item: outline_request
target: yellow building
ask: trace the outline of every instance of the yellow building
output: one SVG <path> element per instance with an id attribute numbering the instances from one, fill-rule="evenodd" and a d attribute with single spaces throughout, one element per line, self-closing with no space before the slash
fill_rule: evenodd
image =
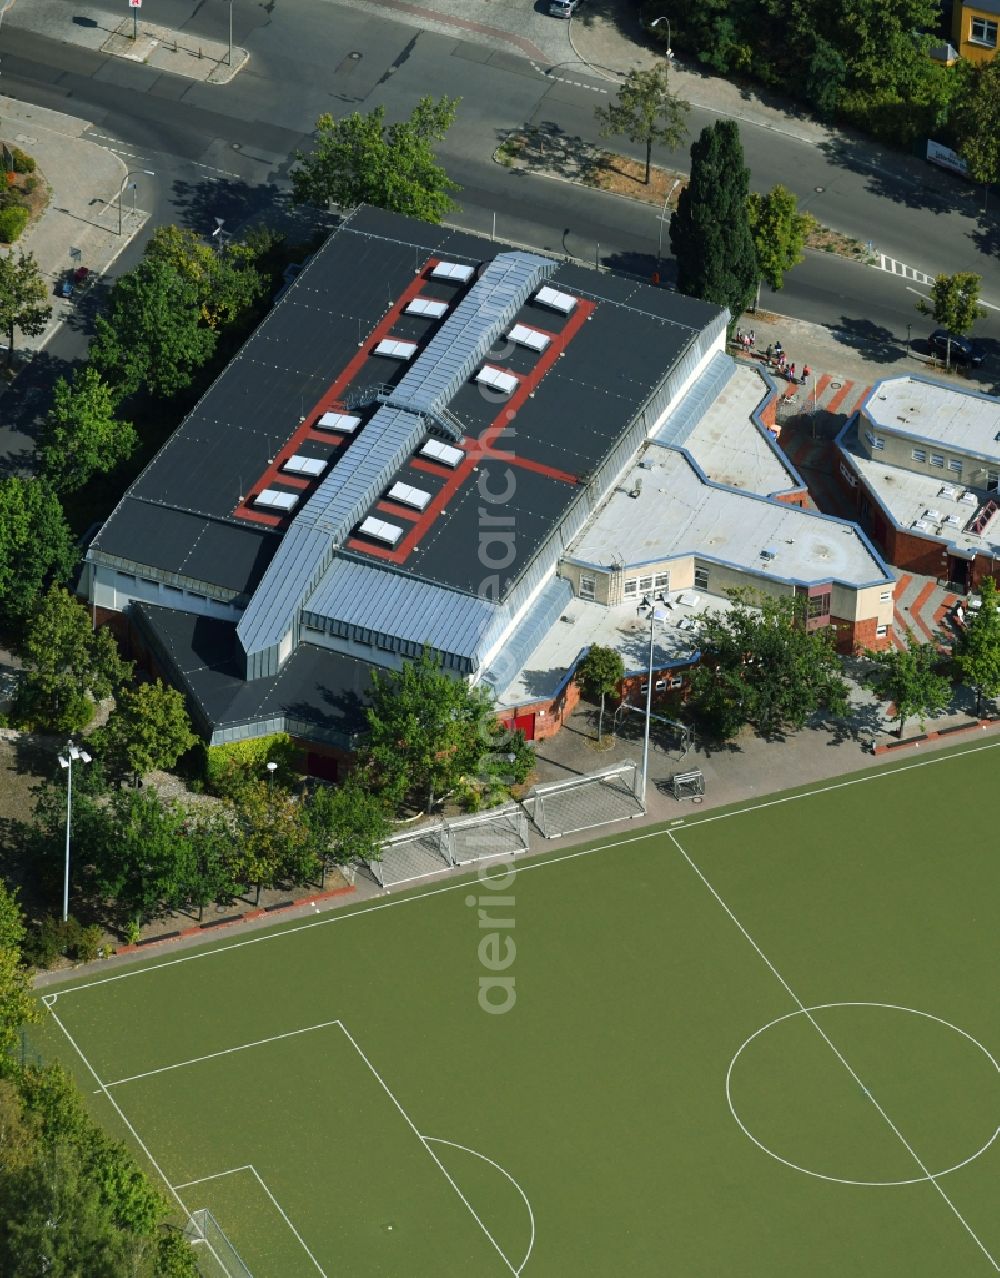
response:
<path id="1" fill-rule="evenodd" d="M 997 53 L 1000 24 L 1000 0 L 953 0 L 952 41 L 961 56 L 975 62 L 991 60 Z"/>

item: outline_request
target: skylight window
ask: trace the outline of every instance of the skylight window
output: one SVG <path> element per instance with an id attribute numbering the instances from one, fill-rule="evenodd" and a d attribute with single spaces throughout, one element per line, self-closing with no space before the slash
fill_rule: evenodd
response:
<path id="1" fill-rule="evenodd" d="M 336 412 L 324 412 L 316 423 L 317 430 L 333 431 L 345 434 L 354 434 L 361 422 L 361 418 L 355 415 Z"/>
<path id="2" fill-rule="evenodd" d="M 405 308 L 406 313 L 435 319 L 440 318 L 446 314 L 449 306 L 445 302 L 428 298 L 418 297 L 409 302 Z"/>
<path id="3" fill-rule="evenodd" d="M 370 516 L 365 518 L 359 526 L 358 531 L 361 535 L 392 547 L 396 546 L 400 539 L 403 531 L 401 527 Z"/>
<path id="4" fill-rule="evenodd" d="M 298 503 L 300 497 L 296 494 L 269 488 L 263 490 L 252 499 L 255 506 L 284 513 L 292 512 Z"/>
<path id="5" fill-rule="evenodd" d="M 518 378 L 494 366 L 486 364 L 477 373 L 475 377 L 476 382 L 490 387 L 504 394 L 511 394 L 518 386 Z"/>
<path id="6" fill-rule="evenodd" d="M 431 272 L 431 278 L 441 279 L 459 283 L 465 283 L 469 281 L 475 272 L 475 267 L 471 265 L 444 261 L 435 264 Z"/>
<path id="7" fill-rule="evenodd" d="M 417 349 L 417 344 L 413 342 L 388 338 L 378 342 L 373 351 L 375 355 L 402 360 L 411 360 Z"/>
<path id="8" fill-rule="evenodd" d="M 577 304 L 577 299 L 568 294 L 548 286 L 542 286 L 535 295 L 535 301 L 540 305 L 566 315 L 570 314 Z"/>
<path id="9" fill-rule="evenodd" d="M 387 494 L 388 499 L 417 510 L 423 511 L 430 502 L 431 494 L 425 490 L 416 488 L 401 482 L 396 482 L 390 488 Z"/>
<path id="10" fill-rule="evenodd" d="M 419 450 L 420 455 L 453 469 L 457 467 L 465 457 L 462 450 L 445 444 L 435 439 L 430 439 Z"/>
<path id="11" fill-rule="evenodd" d="M 539 353 L 545 350 L 551 339 L 548 334 L 541 331 L 522 324 L 515 324 L 507 334 L 508 338 L 514 343 Z"/>
<path id="12" fill-rule="evenodd" d="M 312 478 L 321 477 L 326 467 L 327 462 L 318 458 L 312 458 L 296 454 L 284 460 L 280 469 L 291 474 Z"/>

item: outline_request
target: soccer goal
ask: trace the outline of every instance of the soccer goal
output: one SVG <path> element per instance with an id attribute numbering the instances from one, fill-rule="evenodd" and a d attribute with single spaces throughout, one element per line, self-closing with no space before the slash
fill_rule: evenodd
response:
<path id="1" fill-rule="evenodd" d="M 699 770 L 690 771 L 674 774 L 667 784 L 668 791 L 679 801 L 685 798 L 692 798 L 694 802 L 700 803 L 705 793 L 705 779 L 703 773 Z"/>
<path id="2" fill-rule="evenodd" d="M 363 862 L 381 888 L 388 888 L 423 878 L 451 867 L 454 862 L 449 858 L 447 829 L 441 821 L 391 836 L 382 846 L 380 859 Z"/>
<path id="3" fill-rule="evenodd" d="M 191 1212 L 184 1236 L 198 1249 L 198 1268 L 204 1278 L 253 1278 L 251 1272 L 211 1212 L 206 1207 Z"/>
<path id="4" fill-rule="evenodd" d="M 644 809 L 637 792 L 638 765 L 633 761 L 627 761 L 591 774 L 536 786 L 529 798 L 532 820 L 545 838 L 552 838 L 609 823 L 644 815 Z"/>
<path id="5" fill-rule="evenodd" d="M 497 808 L 446 822 L 446 830 L 448 845 L 447 852 L 453 864 L 460 866 L 512 855 L 527 850 L 529 843 L 528 818 L 520 804 L 510 803 Z"/>

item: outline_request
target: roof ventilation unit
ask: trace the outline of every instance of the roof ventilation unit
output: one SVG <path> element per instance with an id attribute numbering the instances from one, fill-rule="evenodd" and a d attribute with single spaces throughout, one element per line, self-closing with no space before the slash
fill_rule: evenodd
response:
<path id="1" fill-rule="evenodd" d="M 293 493 L 267 488 L 258 493 L 253 499 L 254 506 L 283 513 L 290 513 L 298 504 L 299 496 Z"/>
<path id="2" fill-rule="evenodd" d="M 566 315 L 570 314 L 577 304 L 577 299 L 568 294 L 548 286 L 543 286 L 536 292 L 534 300 L 540 305 Z"/>
<path id="3" fill-rule="evenodd" d="M 966 490 L 959 499 L 963 503 L 968 505 L 977 506 L 979 504 L 977 495 L 973 492 L 969 490 Z"/>
<path id="4" fill-rule="evenodd" d="M 416 488 L 401 482 L 396 482 L 391 486 L 386 495 L 388 499 L 420 511 L 424 510 L 430 502 L 431 494 L 425 490 Z"/>
<path id="5" fill-rule="evenodd" d="M 958 500 L 958 490 L 953 485 L 945 484 L 939 488 L 938 496 L 951 500 Z"/>
<path id="6" fill-rule="evenodd" d="M 445 315 L 448 309 L 448 304 L 442 301 L 421 297 L 417 297 L 409 302 L 405 308 L 405 313 L 435 319 L 439 319 Z"/>
<path id="7" fill-rule="evenodd" d="M 406 361 L 412 359 L 417 349 L 417 344 L 414 342 L 396 339 L 388 338 L 378 342 L 373 351 L 374 355 Z"/>
<path id="8" fill-rule="evenodd" d="M 355 415 L 337 412 L 324 412 L 316 423 L 316 429 L 324 431 L 332 431 L 345 434 L 354 434 L 361 422 L 361 418 Z"/>
<path id="9" fill-rule="evenodd" d="M 453 469 L 458 466 L 465 456 L 462 450 L 443 443 L 435 439 L 430 439 L 419 449 L 419 454 L 424 457 Z"/>
<path id="10" fill-rule="evenodd" d="M 924 519 L 933 522 L 940 522 L 942 518 L 942 513 L 935 509 L 931 508 L 925 510 L 922 517 Z"/>
<path id="11" fill-rule="evenodd" d="M 286 459 L 281 466 L 282 471 L 295 475 L 310 478 L 317 478 L 323 474 L 327 464 L 324 460 L 296 454 Z"/>
<path id="12" fill-rule="evenodd" d="M 501 393 L 509 395 L 518 387 L 517 377 L 491 365 L 487 364 L 478 371 L 475 377 L 476 382 L 489 387 Z"/>
<path id="13" fill-rule="evenodd" d="M 431 271 L 431 278 L 466 284 L 472 277 L 475 272 L 475 267 L 471 265 L 442 261 L 434 266 Z"/>
<path id="14" fill-rule="evenodd" d="M 515 324 L 507 334 L 509 340 L 518 345 L 539 353 L 545 350 L 551 339 L 549 335 L 541 331 L 522 324 Z"/>
<path id="15" fill-rule="evenodd" d="M 760 550 L 760 559 L 766 562 L 770 562 L 774 560 L 777 552 L 772 549 L 765 549 Z"/>
<path id="16" fill-rule="evenodd" d="M 358 532 L 365 537 L 392 547 L 396 546 L 400 539 L 403 531 L 401 527 L 372 517 L 366 517 L 358 527 Z"/>

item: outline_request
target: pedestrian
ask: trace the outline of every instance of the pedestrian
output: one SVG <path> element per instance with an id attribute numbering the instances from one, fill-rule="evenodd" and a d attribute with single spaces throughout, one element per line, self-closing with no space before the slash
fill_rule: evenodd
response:
<path id="1" fill-rule="evenodd" d="M 748 337 L 748 349 L 752 351 L 755 347 L 755 330 L 750 330 Z"/>
<path id="2" fill-rule="evenodd" d="M 788 380 L 792 382 L 796 382 L 796 366 L 794 362 L 790 364 L 788 374 Z"/>
<path id="3" fill-rule="evenodd" d="M 776 340 L 774 347 L 774 352 L 776 356 L 780 359 L 783 353 L 783 348 L 780 340 Z"/>
<path id="4" fill-rule="evenodd" d="M 766 348 L 765 355 L 765 359 L 769 367 L 772 361 L 773 355 L 773 347 L 770 343 Z"/>
<path id="5" fill-rule="evenodd" d="M 743 346 L 743 335 L 741 330 L 737 328 L 735 332 L 735 337 L 734 339 L 736 344 L 741 347 Z"/>
<path id="6" fill-rule="evenodd" d="M 803 365 L 802 374 L 802 379 L 803 383 L 807 383 L 811 375 L 811 370 L 807 363 Z"/>

